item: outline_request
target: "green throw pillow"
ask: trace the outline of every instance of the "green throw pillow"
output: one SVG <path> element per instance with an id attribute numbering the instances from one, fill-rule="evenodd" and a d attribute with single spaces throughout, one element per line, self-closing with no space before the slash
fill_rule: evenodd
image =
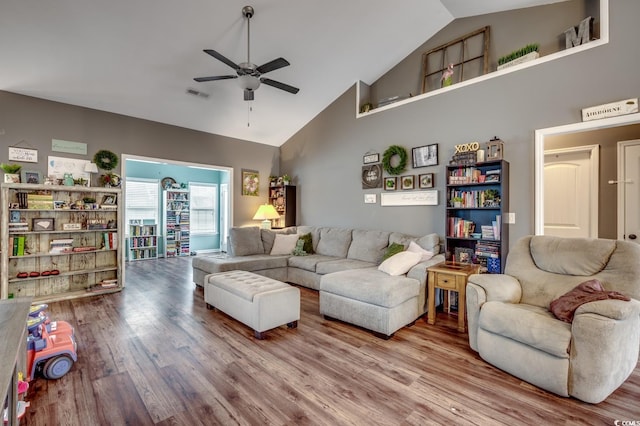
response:
<path id="1" fill-rule="evenodd" d="M 314 254 L 313 246 L 312 241 L 312 237 L 311 233 L 306 233 L 308 234 L 300 235 L 298 240 L 302 240 L 304 243 L 303 250 L 308 254 Z"/>
<path id="2" fill-rule="evenodd" d="M 383 256 L 382 261 L 384 261 L 392 256 L 405 250 L 404 245 L 402 244 L 396 243 L 392 243 L 387 249 L 384 255 Z"/>

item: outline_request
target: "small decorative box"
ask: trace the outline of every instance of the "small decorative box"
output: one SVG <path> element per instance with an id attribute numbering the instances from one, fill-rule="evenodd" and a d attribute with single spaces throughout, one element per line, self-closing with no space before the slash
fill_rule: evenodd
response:
<path id="1" fill-rule="evenodd" d="M 498 258 L 488 258 L 487 261 L 487 269 L 489 273 L 501 273 L 501 266 L 500 259 Z"/>

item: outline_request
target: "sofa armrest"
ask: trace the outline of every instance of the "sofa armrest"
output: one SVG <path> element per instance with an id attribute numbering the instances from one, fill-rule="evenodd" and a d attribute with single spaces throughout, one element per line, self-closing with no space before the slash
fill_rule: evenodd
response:
<path id="1" fill-rule="evenodd" d="M 427 268 L 445 261 L 445 258 L 443 254 L 438 254 L 430 259 L 419 263 L 410 269 L 406 275 L 408 278 L 412 278 L 418 280 L 420 285 L 419 296 L 419 308 L 421 315 L 427 311 L 427 276 L 428 278 Z"/>
<path id="2" fill-rule="evenodd" d="M 477 352 L 477 332 L 478 328 L 480 311 L 482 306 L 485 302 L 494 300 L 515 303 L 520 301 L 522 292 L 520 284 L 518 280 L 511 276 L 502 274 L 474 274 L 469 277 L 466 289 L 466 305 L 468 326 L 469 344 L 472 349 Z"/>
<path id="3" fill-rule="evenodd" d="M 412 267 L 407 273 L 407 277 L 417 279 L 422 287 L 426 287 L 427 279 L 428 276 L 427 269 L 428 268 L 437 264 L 445 261 L 445 258 L 443 254 L 439 254 L 426 261 L 421 262 Z"/>

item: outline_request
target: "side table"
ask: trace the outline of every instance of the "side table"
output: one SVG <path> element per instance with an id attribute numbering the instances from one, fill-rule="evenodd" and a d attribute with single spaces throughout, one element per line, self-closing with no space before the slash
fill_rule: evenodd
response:
<path id="1" fill-rule="evenodd" d="M 462 332 L 466 332 L 466 286 L 468 277 L 479 272 L 480 266 L 472 264 L 464 264 L 447 262 L 443 262 L 426 269 L 428 272 L 428 311 L 427 320 L 428 324 L 435 324 L 436 314 L 435 289 L 438 288 L 448 291 L 450 290 L 458 292 L 458 331 Z"/>

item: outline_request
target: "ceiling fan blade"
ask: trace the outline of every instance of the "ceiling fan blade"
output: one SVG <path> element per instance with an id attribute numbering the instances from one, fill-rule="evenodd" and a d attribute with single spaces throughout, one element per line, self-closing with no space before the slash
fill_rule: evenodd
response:
<path id="1" fill-rule="evenodd" d="M 204 49 L 204 52 L 224 63 L 236 70 L 240 69 L 239 65 L 236 64 L 221 54 L 212 49 Z"/>
<path id="2" fill-rule="evenodd" d="M 231 79 L 238 78 L 238 76 L 236 75 L 224 75 L 220 76 L 200 77 L 194 78 L 195 81 L 200 82 L 214 81 L 218 80 Z"/>
<path id="3" fill-rule="evenodd" d="M 252 90 L 244 90 L 244 100 L 247 101 L 253 101 L 254 99 L 254 91 Z"/>
<path id="4" fill-rule="evenodd" d="M 290 93 L 295 94 L 299 92 L 299 89 L 295 87 L 270 79 L 266 78 L 261 78 L 260 81 L 265 84 L 286 91 Z"/>
<path id="5" fill-rule="evenodd" d="M 291 65 L 288 61 L 281 57 L 266 63 L 258 67 L 257 66 L 257 71 L 263 74 L 282 68 Z"/>

